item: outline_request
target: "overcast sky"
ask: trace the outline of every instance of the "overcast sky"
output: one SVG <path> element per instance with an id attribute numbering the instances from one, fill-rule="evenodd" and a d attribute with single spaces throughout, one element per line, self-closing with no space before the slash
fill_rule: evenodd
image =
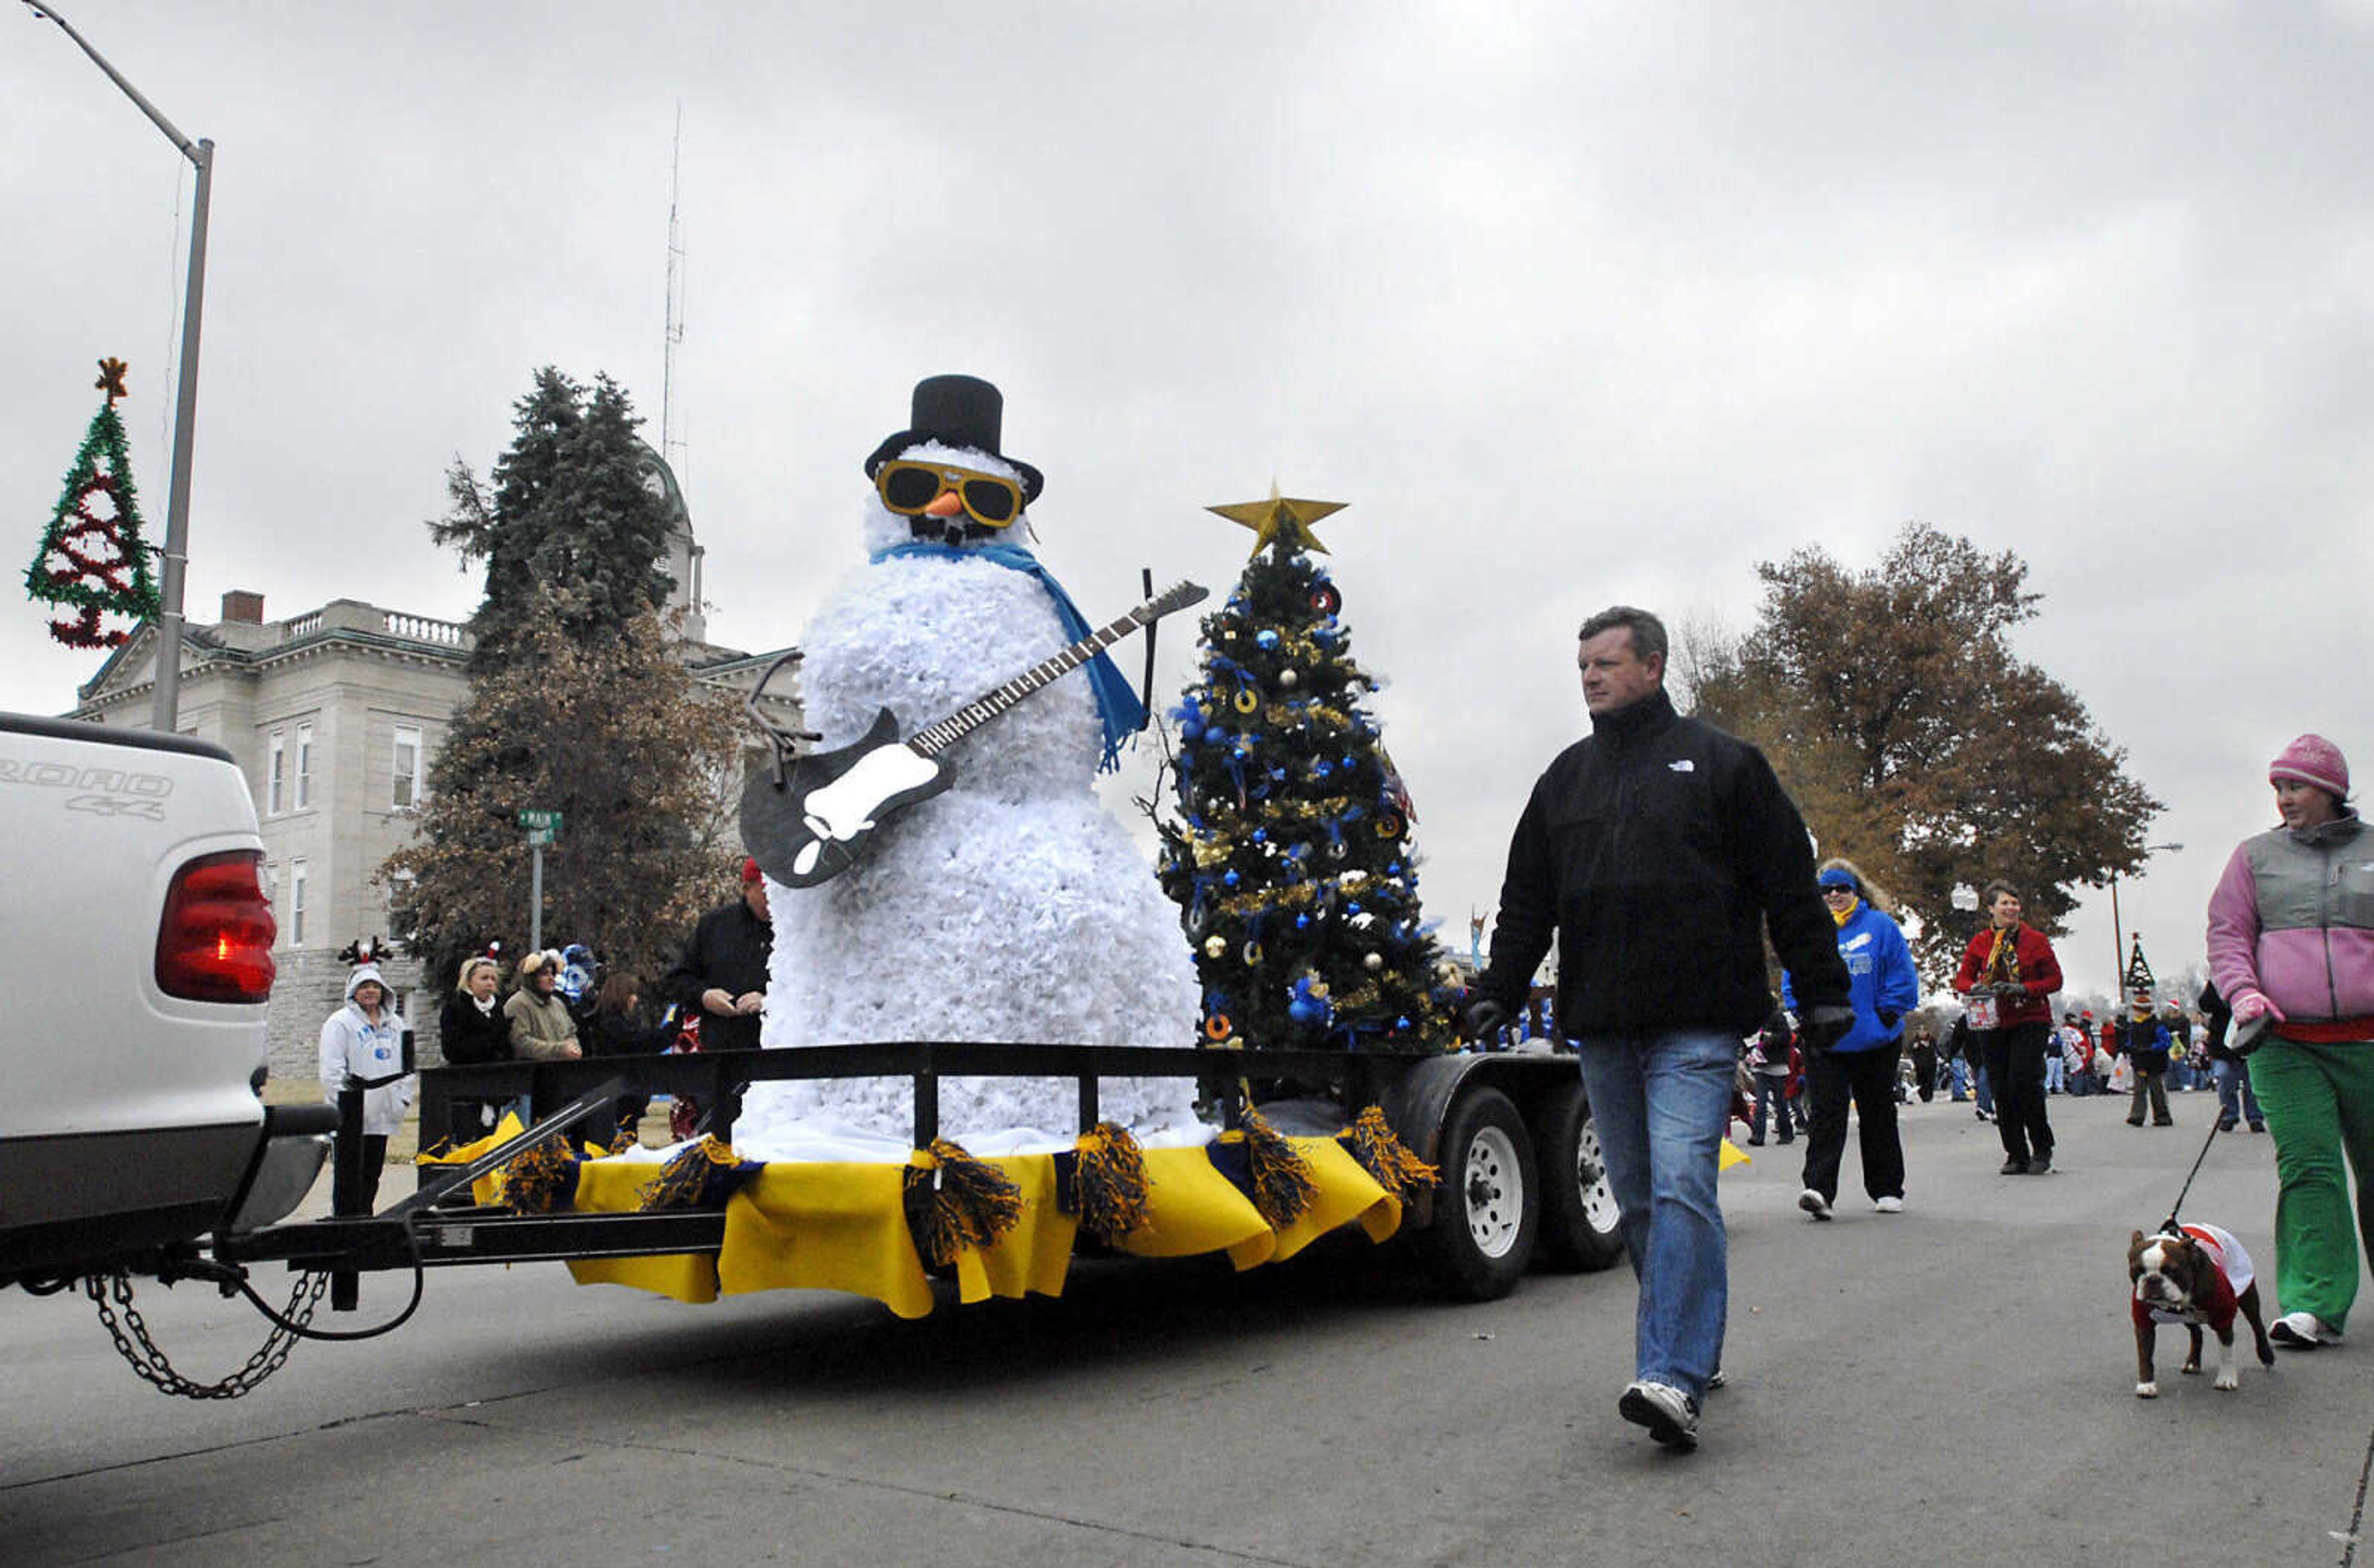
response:
<path id="1" fill-rule="evenodd" d="M 2186 845 L 2121 887 L 2122 910 L 2163 972 L 2199 959 L 2204 899 L 2234 843 L 2274 822 L 2264 764 L 2301 730 L 2326 732 L 2374 779 L 2374 699 L 2362 674 L 2374 532 L 2374 4 L 1401 5 L 270 5 L 68 0 L 65 16 L 182 129 L 217 143 L 187 602 L 203 623 L 229 588 L 260 590 L 276 617 L 343 596 L 458 620 L 479 587 L 425 537 L 456 455 L 486 471 L 536 366 L 616 376 L 660 433 L 671 133 L 681 104 L 685 334 L 676 371 L 685 487 L 708 558 L 711 638 L 752 650 L 793 643 L 828 585 L 858 561 L 863 457 L 905 418 L 916 379 L 961 369 L 1005 390 L 1006 450 L 1043 469 L 1040 550 L 1096 622 L 1136 602 L 1139 568 L 1226 587 L 1252 536 L 1199 509 L 1268 490 L 1349 503 L 1320 527 L 1390 745 L 1417 800 L 1425 902 L 1453 946 L 1494 899 L 1509 830 L 1539 768 L 1585 725 L 1571 661 L 1577 622 L 1616 601 L 1748 625 L 1759 563 L 1810 543 L 1863 567 L 1912 519 L 2024 556 L 2044 603 L 2018 646 L 2074 691 L 2168 811 L 2150 837 Z M 190 193 L 186 162 L 60 31 L 13 3 L 0 18 L 0 497 L 29 561 L 93 409 L 96 358 L 130 359 L 135 470 L 155 539 L 165 526 L 171 357 Z M 23 600 L 0 624 L 0 706 L 62 712 L 100 661 L 53 645 Z M 2114 936 L 2098 895 L 2059 946 L 2078 988 L 2109 987 Z M 1173 702 L 1192 666 L 1187 624 L 1166 627 L 1158 696 Z"/>

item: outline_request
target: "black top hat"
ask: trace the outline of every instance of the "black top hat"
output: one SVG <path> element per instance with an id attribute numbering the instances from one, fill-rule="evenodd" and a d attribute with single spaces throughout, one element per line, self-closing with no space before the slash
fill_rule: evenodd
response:
<path id="1" fill-rule="evenodd" d="M 1043 477 L 1036 468 L 1003 453 L 1000 450 L 1003 396 L 993 384 L 970 375 L 949 374 L 928 378 L 916 384 L 911 398 L 911 427 L 887 437 L 867 459 L 864 470 L 870 480 L 886 462 L 910 447 L 928 441 L 985 452 L 1016 469 L 1019 473 L 1026 505 L 1036 500 L 1043 486 Z"/>

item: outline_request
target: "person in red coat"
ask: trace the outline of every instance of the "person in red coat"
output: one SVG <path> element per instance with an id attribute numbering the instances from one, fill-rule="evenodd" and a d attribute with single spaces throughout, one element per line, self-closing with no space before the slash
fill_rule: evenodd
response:
<path id="1" fill-rule="evenodd" d="M 2050 998 L 2060 990 L 2063 980 L 2052 950 L 2045 936 L 2021 920 L 2021 899 L 2011 883 L 1995 880 L 1981 894 L 1991 924 L 1971 938 L 1954 982 L 1955 990 L 1969 999 L 1973 1036 L 1980 1047 L 1996 1099 L 1996 1122 L 2006 1157 L 2001 1170 L 2004 1175 L 2039 1175 L 2050 1171 L 2054 1140 L 2048 1119 L 2044 1064 L 2053 1034 Z"/>

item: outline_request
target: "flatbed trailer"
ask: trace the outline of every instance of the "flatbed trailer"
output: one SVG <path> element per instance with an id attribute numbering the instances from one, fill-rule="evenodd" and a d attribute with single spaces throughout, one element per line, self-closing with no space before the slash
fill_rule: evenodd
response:
<path id="1" fill-rule="evenodd" d="M 476 1179 L 535 1144 L 591 1123 L 608 1129 L 604 1114 L 622 1094 L 691 1096 L 703 1107 L 703 1130 L 729 1144 L 744 1093 L 751 1083 L 856 1076 L 911 1079 L 913 1147 L 928 1150 L 940 1134 L 937 1086 L 943 1076 L 1073 1078 L 1081 1131 L 1097 1126 L 1102 1077 L 1192 1076 L 1231 1129 L 1242 1125 L 1250 1081 L 1327 1088 L 1349 1119 L 1373 1104 L 1404 1145 L 1439 1172 L 1437 1182 L 1404 1194 L 1401 1231 L 1429 1274 L 1459 1299 L 1491 1300 L 1511 1292 L 1533 1264 L 1565 1270 L 1605 1269 L 1622 1256 L 1616 1218 L 1575 1056 L 1557 1049 L 1475 1049 L 1422 1056 L 963 1042 L 905 1042 L 437 1068 L 420 1073 L 420 1142 L 429 1149 L 450 1138 L 455 1103 L 524 1102 L 535 1108 L 535 1124 L 465 1165 L 419 1165 L 419 1189 L 374 1214 L 360 1201 L 360 1093 L 350 1093 L 336 1146 L 331 1217 L 212 1238 L 215 1266 L 234 1270 L 274 1260 L 330 1275 L 333 1310 L 352 1310 L 361 1273 L 493 1263 L 716 1253 L 725 1234 L 723 1208 L 633 1213 L 527 1213 L 457 1201 Z"/>

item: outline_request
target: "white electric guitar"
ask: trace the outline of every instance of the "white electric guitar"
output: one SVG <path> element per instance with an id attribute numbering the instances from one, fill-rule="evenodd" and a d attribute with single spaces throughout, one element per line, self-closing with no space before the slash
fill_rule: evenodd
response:
<path id="1" fill-rule="evenodd" d="M 881 708 L 863 739 L 837 750 L 790 757 L 770 778 L 754 778 L 745 789 L 741 810 L 743 840 L 768 876 L 791 887 L 809 887 L 828 880 L 852 863 L 872 831 L 891 813 L 946 790 L 951 781 L 939 756 L 957 741 L 1140 627 L 1208 597 L 1205 588 L 1185 580 L 910 738 L 900 739 L 896 714 Z"/>

